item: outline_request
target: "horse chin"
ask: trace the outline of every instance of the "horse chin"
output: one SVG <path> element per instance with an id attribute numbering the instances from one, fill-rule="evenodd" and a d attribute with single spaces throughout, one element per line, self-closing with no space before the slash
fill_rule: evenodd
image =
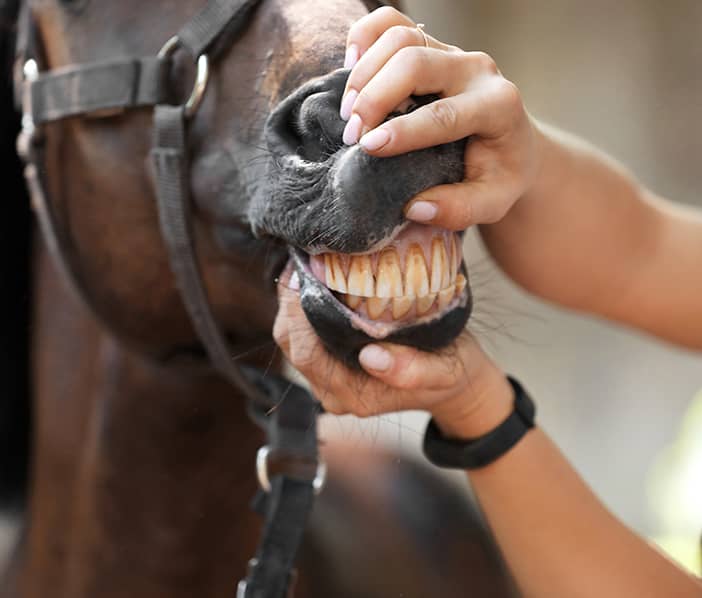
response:
<path id="1" fill-rule="evenodd" d="M 438 228 L 408 224 L 371 251 L 361 254 L 342 254 L 336 253 L 314 254 L 291 247 L 291 258 L 299 277 L 301 304 L 308 320 L 329 352 L 351 367 L 358 367 L 358 352 L 366 344 L 379 340 L 412 346 L 427 351 L 438 350 L 450 344 L 464 328 L 472 311 L 472 298 L 461 250 L 461 236 Z"/>

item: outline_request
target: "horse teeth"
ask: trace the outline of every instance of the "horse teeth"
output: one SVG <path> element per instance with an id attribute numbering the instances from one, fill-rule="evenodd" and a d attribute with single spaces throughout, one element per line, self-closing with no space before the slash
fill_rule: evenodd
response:
<path id="1" fill-rule="evenodd" d="M 421 316 L 427 313 L 432 307 L 437 296 L 437 293 L 433 293 L 428 295 L 419 297 L 416 298 L 416 307 L 417 315 Z"/>
<path id="2" fill-rule="evenodd" d="M 414 302 L 413 298 L 404 296 L 402 297 L 396 297 L 392 299 L 392 315 L 394 319 L 398 319 L 406 315 L 410 310 Z"/>
<path id="3" fill-rule="evenodd" d="M 463 253 L 462 242 L 460 236 L 456 235 L 453 236 L 452 245 L 454 252 L 452 256 L 451 267 L 453 272 L 454 280 L 458 273 L 460 268 L 461 263 L 463 259 Z"/>
<path id="4" fill-rule="evenodd" d="M 358 308 L 362 301 L 362 297 L 355 295 L 347 294 L 344 298 L 346 303 L 349 308 L 354 310 Z"/>
<path id="5" fill-rule="evenodd" d="M 392 298 L 376 297 L 372 297 L 367 299 L 366 304 L 366 310 L 370 318 L 374 320 L 380 317 L 383 313 L 389 304 Z"/>
<path id="6" fill-rule="evenodd" d="M 421 297 L 429 294 L 429 284 L 427 268 L 422 248 L 416 244 L 412 244 L 406 256 L 405 273 L 405 295 L 412 297 Z"/>
<path id="7" fill-rule="evenodd" d="M 441 311 L 445 310 L 451 302 L 455 294 L 456 288 L 455 284 L 440 291 L 438 295 L 438 309 Z"/>
<path id="8" fill-rule="evenodd" d="M 346 278 L 341 264 L 339 255 L 328 253 L 324 255 L 325 266 L 326 286 L 341 293 L 348 293 L 347 289 Z"/>
<path id="9" fill-rule="evenodd" d="M 399 257 L 396 250 L 393 248 L 382 250 L 378 260 L 375 295 L 383 298 L 404 296 L 403 290 L 402 275 Z"/>
<path id="10" fill-rule="evenodd" d="M 457 276 L 455 285 L 456 293 L 456 294 L 460 295 L 466 287 L 467 285 L 467 281 L 464 275 L 459 273 Z"/>
<path id="11" fill-rule="evenodd" d="M 430 289 L 433 294 L 448 286 L 450 282 L 449 264 L 444 242 L 443 238 L 439 237 L 435 237 L 432 242 L 431 261 L 431 278 Z"/>
<path id="12" fill-rule="evenodd" d="M 362 256 L 354 256 L 351 260 L 348 278 L 348 293 L 368 297 L 372 297 L 375 293 L 375 288 L 371 258 L 368 256 L 364 255 Z"/>

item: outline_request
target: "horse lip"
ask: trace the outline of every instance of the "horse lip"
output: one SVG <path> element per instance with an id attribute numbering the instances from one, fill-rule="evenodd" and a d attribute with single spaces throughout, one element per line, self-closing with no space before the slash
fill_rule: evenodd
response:
<path id="1" fill-rule="evenodd" d="M 426 351 L 437 350 L 446 346 L 462 331 L 471 313 L 472 299 L 467 287 L 458 305 L 440 316 L 430 321 L 400 325 L 381 337 L 373 337 L 353 324 L 351 316 L 354 313 L 334 297 L 331 291 L 310 272 L 306 256 L 302 250 L 290 247 L 291 259 L 300 279 L 300 296 L 303 310 L 316 332 L 329 352 L 351 367 L 359 368 L 358 353 L 363 346 L 381 338 L 386 341 L 413 346 Z"/>

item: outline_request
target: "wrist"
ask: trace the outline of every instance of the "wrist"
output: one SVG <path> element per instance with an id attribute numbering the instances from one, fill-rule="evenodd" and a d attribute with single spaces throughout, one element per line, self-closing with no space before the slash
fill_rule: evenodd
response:
<path id="1" fill-rule="evenodd" d="M 513 412 L 514 392 L 503 372 L 494 366 L 483 373 L 482 378 L 466 386 L 463 392 L 455 397 L 436 406 L 431 412 L 434 421 L 443 435 L 450 438 L 467 440 L 480 437 L 492 430 L 505 420 Z"/>

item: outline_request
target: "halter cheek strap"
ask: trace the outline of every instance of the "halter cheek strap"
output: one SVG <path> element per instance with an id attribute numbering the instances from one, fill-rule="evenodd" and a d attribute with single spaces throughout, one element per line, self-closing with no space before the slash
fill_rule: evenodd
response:
<path id="1" fill-rule="evenodd" d="M 188 173 L 187 124 L 197 109 L 208 82 L 210 57 L 216 57 L 241 31 L 259 0 L 211 0 L 154 56 L 75 65 L 40 73 L 41 45 L 28 5 L 23 2 L 18 40 L 15 88 L 22 107 L 22 128 L 17 147 L 26 163 L 25 173 L 35 209 L 49 251 L 77 293 L 90 306 L 84 284 L 66 256 L 71 244 L 55 216 L 55 206 L 47 196 L 46 154 L 42 128 L 46 123 L 71 117 L 86 116 L 103 118 L 132 108 L 154 106 L 154 128 L 151 158 L 155 167 L 159 223 L 176 283 L 191 321 L 213 365 L 232 384 L 249 398 L 251 415 L 267 432 L 269 444 L 258 453 L 258 475 L 264 489 L 255 503 L 264 515 L 264 528 L 256 558 L 251 561 L 247 578 L 238 585 L 237 598 L 285 598 L 291 595 L 294 561 L 314 498 L 323 483 L 324 466 L 319 461 L 315 418 L 322 408 L 306 390 L 286 380 L 237 363 L 210 306 L 197 261 L 191 223 Z M 193 92 L 184 104 L 168 103 L 173 98 L 167 82 L 174 52 L 185 50 L 198 65 Z M 268 470 L 270 457 L 279 463 L 278 473 L 272 476 Z"/>

